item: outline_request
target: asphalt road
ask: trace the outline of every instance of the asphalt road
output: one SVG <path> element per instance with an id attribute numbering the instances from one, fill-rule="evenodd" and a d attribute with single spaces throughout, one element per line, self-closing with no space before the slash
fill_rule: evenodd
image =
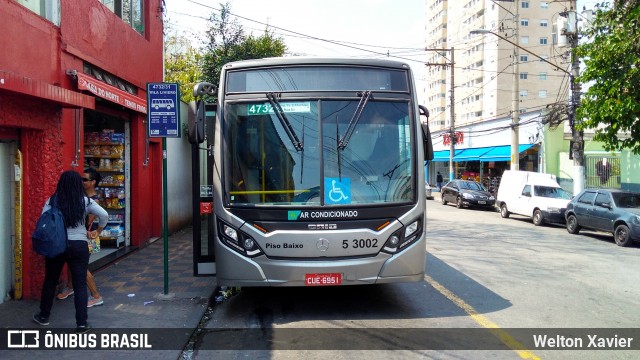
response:
<path id="1" fill-rule="evenodd" d="M 289 288 L 255 288 L 245 289 L 216 306 L 203 326 L 199 342 L 190 358 L 323 359 L 378 358 L 391 359 L 419 358 L 492 359 L 545 358 L 630 359 L 638 357 L 638 350 L 571 350 L 517 349 L 531 339 L 531 334 L 559 335 L 567 328 L 574 328 L 588 345 L 587 332 L 614 338 L 614 333 L 622 337 L 631 332 L 607 330 L 613 328 L 637 328 L 640 323 L 638 275 L 640 271 L 640 246 L 625 248 L 617 247 L 610 235 L 591 233 L 571 235 L 561 226 L 534 227 L 530 220 L 515 216 L 503 220 L 498 212 L 442 206 L 436 193 L 436 200 L 427 201 L 427 266 L 425 282 L 351 287 Z M 423 350 L 416 342 L 433 340 L 441 335 L 453 350 Z M 215 351 L 210 349 L 213 341 L 227 342 L 248 350 Z M 496 350 L 484 336 L 487 328 L 492 328 L 492 339 L 513 350 Z M 491 350 L 459 350 L 475 342 L 478 349 L 488 346 Z M 411 329 L 423 331 L 436 329 L 436 333 L 414 333 Z M 297 350 L 278 350 L 278 344 L 290 344 L 279 348 L 293 347 Z M 630 333 L 639 337 L 635 341 L 640 342 L 638 329 Z M 483 330 L 480 336 L 474 330 Z"/>

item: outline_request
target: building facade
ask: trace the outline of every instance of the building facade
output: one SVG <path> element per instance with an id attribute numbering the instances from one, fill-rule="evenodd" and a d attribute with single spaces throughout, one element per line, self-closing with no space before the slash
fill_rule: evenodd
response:
<path id="1" fill-rule="evenodd" d="M 146 119 L 146 83 L 162 81 L 162 10 L 162 0 L 129 0 L 115 1 L 81 0 L 0 0 L 1 23 L 0 83 L 0 208 L 0 302 L 9 298 L 39 298 L 44 274 L 44 259 L 32 251 L 30 237 L 45 200 L 53 192 L 62 171 L 73 169 L 82 173 L 84 168 L 95 167 L 103 177 L 99 190 L 102 204 L 110 214 L 109 225 L 101 235 L 101 253 L 91 255 L 90 269 L 109 262 L 160 235 L 162 203 L 162 150 L 160 140 L 148 139 Z"/>
<path id="2" fill-rule="evenodd" d="M 426 0 L 427 20 L 427 44 L 428 84 L 424 90 L 431 116 L 429 120 L 432 131 L 440 137 L 434 137 L 434 145 L 442 145 L 447 149 L 452 130 L 457 133 L 484 124 L 488 126 L 483 132 L 469 132 L 462 143 L 456 144 L 456 148 L 467 148 L 473 143 L 507 146 L 511 144 L 509 131 L 502 131 L 504 126 L 508 127 L 515 108 L 518 113 L 518 121 L 526 125 L 529 120 L 536 123 L 536 127 L 541 129 L 542 114 L 548 105 L 568 102 L 568 75 L 513 44 L 518 45 L 563 69 L 569 69 L 567 48 L 558 46 L 558 36 L 555 25 L 560 14 L 570 3 L 534 0 L 501 1 L 469 0 L 462 1 Z M 526 153 L 521 152 L 519 161 L 525 163 L 523 170 L 531 168 L 524 159 L 531 159 L 532 148 L 539 152 L 541 135 L 536 132 L 533 136 L 525 134 L 520 130 L 519 147 L 528 149 Z M 448 168 L 448 164 L 437 164 L 448 161 L 448 157 L 433 162 L 428 172 L 433 175 L 436 168 Z M 496 170 L 509 168 L 510 158 L 496 163 Z M 517 104 L 514 104 L 514 89 L 517 93 Z M 532 117 L 524 114 L 538 114 Z M 490 123 L 495 125 L 493 132 Z"/>

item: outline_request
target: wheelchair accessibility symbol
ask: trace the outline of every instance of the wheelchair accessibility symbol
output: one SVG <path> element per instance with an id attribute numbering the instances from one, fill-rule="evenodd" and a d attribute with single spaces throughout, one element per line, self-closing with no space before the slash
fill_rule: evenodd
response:
<path id="1" fill-rule="evenodd" d="M 324 198 L 326 204 L 351 204 L 351 196 L 350 179 L 346 178 L 325 178 L 324 182 L 325 194 L 325 200 Z"/>

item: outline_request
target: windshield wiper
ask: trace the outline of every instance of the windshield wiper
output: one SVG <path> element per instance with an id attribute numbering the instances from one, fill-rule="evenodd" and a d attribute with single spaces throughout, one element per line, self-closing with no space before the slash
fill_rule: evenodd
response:
<path id="1" fill-rule="evenodd" d="M 273 108 L 275 114 L 278 118 L 286 133 L 294 147 L 296 151 L 303 151 L 304 149 L 303 143 L 300 141 L 293 127 L 286 116 L 286 115 L 276 97 L 276 94 L 270 92 L 265 94 L 270 103 Z"/>
<path id="2" fill-rule="evenodd" d="M 348 143 L 359 120 L 368 101 L 372 96 L 371 91 L 365 91 L 358 94 L 361 98 L 351 119 L 348 125 L 348 127 L 344 135 L 340 139 L 338 143 L 338 149 L 343 150 L 347 147 Z"/>

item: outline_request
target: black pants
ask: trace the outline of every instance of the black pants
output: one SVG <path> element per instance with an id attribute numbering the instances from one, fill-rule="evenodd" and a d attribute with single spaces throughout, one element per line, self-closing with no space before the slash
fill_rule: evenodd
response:
<path id="1" fill-rule="evenodd" d="M 51 311 L 59 278 L 65 263 L 67 263 L 71 273 L 74 291 L 74 301 L 76 313 L 76 322 L 77 326 L 87 325 L 87 304 L 88 300 L 86 279 L 87 277 L 87 271 L 90 254 L 88 250 L 88 243 L 85 241 L 69 240 L 66 252 L 54 258 L 49 259 L 45 257 L 45 277 L 41 295 L 40 310 L 41 317 L 49 318 Z"/>

